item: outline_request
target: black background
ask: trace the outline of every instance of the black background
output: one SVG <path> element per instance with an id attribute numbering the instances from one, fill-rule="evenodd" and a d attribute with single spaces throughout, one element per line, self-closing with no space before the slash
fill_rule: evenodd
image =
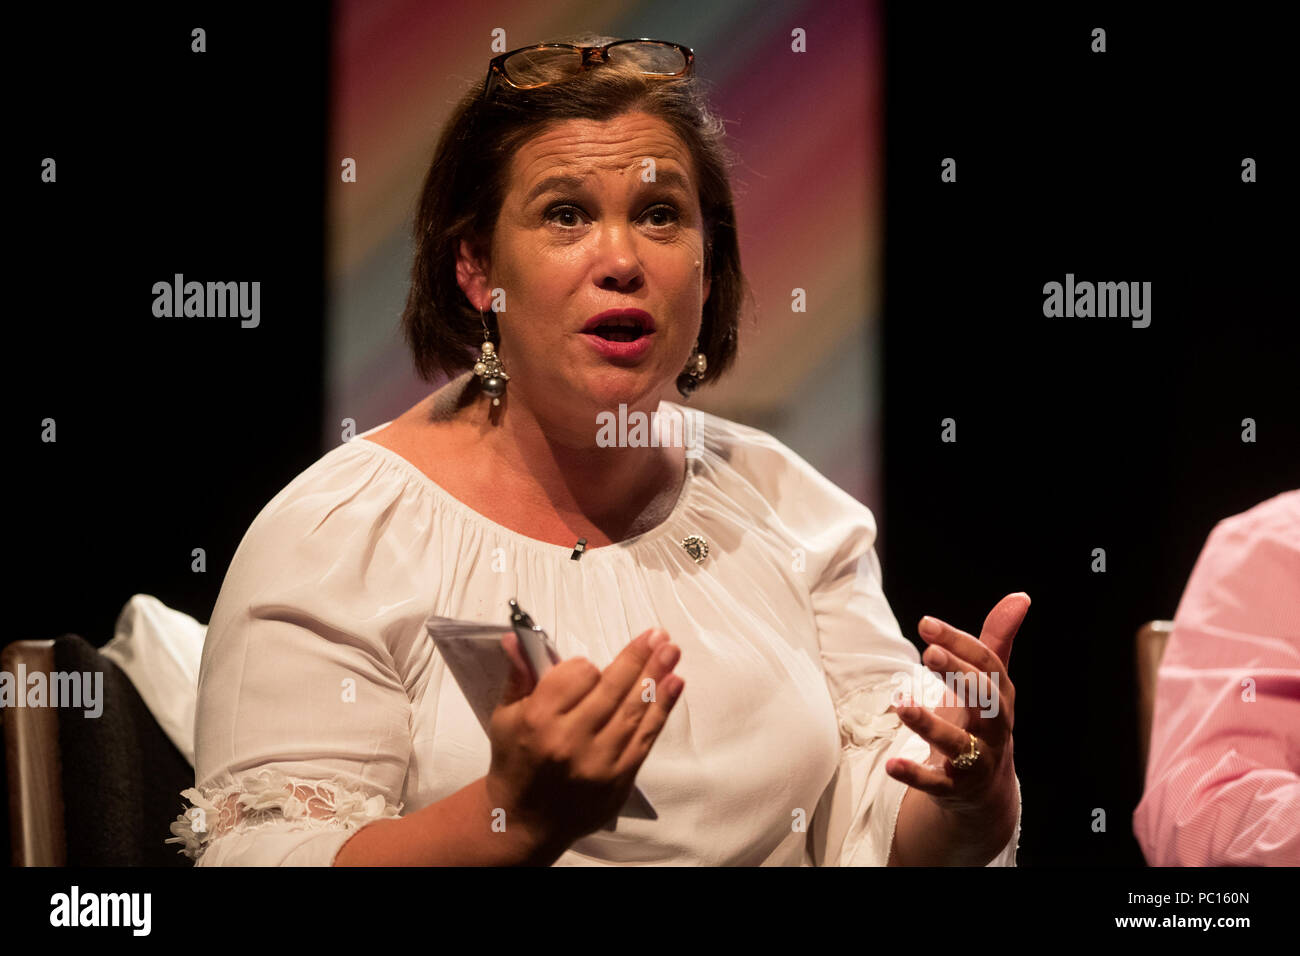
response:
<path id="1" fill-rule="evenodd" d="M 15 528 L 8 625 L 1 641 L 76 633 L 99 646 L 111 639 L 116 616 L 132 594 L 144 592 L 206 624 L 235 549 L 255 515 L 293 476 L 318 458 L 323 399 L 324 208 L 329 7 L 322 3 L 283 10 L 204 4 L 150 9 L 117 5 L 76 10 L 50 5 L 16 10 L 11 25 L 10 103 L 22 131 L 6 152 L 10 187 L 22 214 L 11 226 L 8 406 L 12 411 L 10 477 Z M 154 318 L 153 284 L 179 274 L 198 281 L 261 281 L 261 325 L 244 329 L 238 319 Z M 207 29 L 208 54 L 190 54 L 190 30 L 198 23 Z M 58 185 L 39 181 L 40 162 L 55 157 Z M 57 442 L 40 440 L 45 418 L 56 420 Z M 192 571 L 193 549 L 205 549 L 206 573 Z"/>
<path id="2" fill-rule="evenodd" d="M 255 515 L 296 473 L 318 458 L 323 392 L 323 281 L 328 12 L 324 7 L 283 14 L 232 11 L 216 6 L 71 16 L 56 10 L 25 11 L 29 21 L 14 33 L 48 82 L 28 82 L 18 104 L 26 130 L 13 154 L 22 168 L 11 179 L 26 208 L 12 281 L 26 300 L 10 326 L 19 385 L 13 397 L 22 567 L 9 639 L 74 632 L 99 645 L 111 638 L 116 615 L 132 593 L 146 592 L 206 623 L 234 549 Z M 197 281 L 261 281 L 261 325 L 244 329 L 238 319 L 154 318 L 152 285 L 177 273 Z M 58 186 L 42 184 L 32 170 L 47 155 L 58 160 Z M 191 55 L 188 36 L 195 22 L 207 26 L 209 53 Z M 40 442 L 41 420 L 57 421 L 57 443 Z M 194 548 L 206 549 L 207 573 L 191 571 Z"/>
<path id="3" fill-rule="evenodd" d="M 1295 78 L 1284 84 L 1281 26 L 1253 7 L 1236 7 L 1207 21 L 1182 13 L 1145 19 L 1103 7 L 989 13 L 986 4 L 946 17 L 921 4 L 889 7 L 884 376 L 884 585 L 897 617 L 914 641 L 919 617 L 930 613 L 976 634 L 1000 597 L 1024 589 L 1033 602 L 1012 653 L 1010 674 L 1017 691 L 1015 754 L 1024 800 L 1020 864 L 1143 864 L 1130 822 L 1142 788 L 1136 735 L 1135 633 L 1148 619 L 1171 619 L 1204 540 L 1217 521 L 1300 484 L 1300 414 L 1294 260 L 1295 176 L 1281 143 Z M 1123 319 L 1050 319 L 1043 316 L 1044 283 L 1078 281 L 1151 281 L 1151 325 L 1139 330 Z M 938 166 L 945 156 L 958 160 L 957 182 L 940 183 Z M 1107 28 L 1107 53 L 1090 53 L 1092 28 Z M 1241 183 L 1241 160 L 1257 160 L 1259 183 Z M 957 442 L 940 442 L 942 419 L 955 418 Z M 1257 442 L 1242 443 L 1242 419 L 1257 422 Z M 1092 572 L 1092 549 L 1105 549 L 1106 573 Z M 1106 833 L 1092 831 L 1093 809 L 1106 810 Z"/>
<path id="4" fill-rule="evenodd" d="M 884 323 L 885 505 L 880 521 L 886 592 L 906 633 L 928 612 L 974 632 L 1000 596 L 1025 589 L 1034 601 L 1011 662 L 1018 695 L 1016 754 L 1025 803 L 1020 865 L 1141 865 L 1129 818 L 1139 796 L 1132 637 L 1144 620 L 1171 617 L 1201 545 L 1215 522 L 1298 484 L 1292 158 L 1279 145 L 1293 105 L 1283 81 L 1284 33 L 1265 7 L 1236 6 L 1208 21 L 1181 12 L 1145 21 L 1123 8 L 1015 12 L 896 4 L 887 13 L 886 297 Z M 234 549 L 260 507 L 321 453 L 324 212 L 328 32 L 328 8 L 238 10 L 202 5 L 179 12 L 24 10 L 12 19 L 11 108 L 21 130 L 5 156 L 20 215 L 10 225 L 9 397 L 14 563 L 5 641 L 74 632 L 102 645 L 129 595 L 144 591 L 206 623 Z M 151 286 L 179 272 L 198 280 L 262 281 L 263 323 L 153 319 Z M 1080 281 L 1152 281 L 1152 326 L 1136 330 L 1126 321 L 1044 319 L 1042 285 L 1070 272 Z M 211 54 L 194 58 L 185 41 L 194 22 L 207 25 Z M 35 169 L 46 155 L 58 159 L 58 187 L 40 183 Z M 1094 25 L 1108 29 L 1108 53 L 1088 52 Z M 1240 182 L 1242 157 L 1258 160 L 1259 183 Z M 940 160 L 957 159 L 958 183 L 939 182 Z M 58 443 L 40 442 L 41 420 L 57 420 Z M 940 442 L 942 418 L 956 419 L 958 442 Z M 1092 548 L 1106 548 L 1107 573 L 1091 572 Z M 1258 442 L 1240 442 L 1244 417 L 1256 419 Z M 1092 832 L 1093 808 L 1107 810 L 1108 831 Z M 190 570 L 195 547 L 206 549 L 207 573 Z"/>

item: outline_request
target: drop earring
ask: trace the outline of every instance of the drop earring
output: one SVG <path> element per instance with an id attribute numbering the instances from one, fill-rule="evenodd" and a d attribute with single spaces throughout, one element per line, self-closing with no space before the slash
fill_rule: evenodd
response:
<path id="1" fill-rule="evenodd" d="M 698 340 L 684 369 L 677 379 L 677 388 L 684 398 L 688 399 L 699 386 L 701 380 L 707 369 L 707 358 L 699 349 Z"/>
<path id="2" fill-rule="evenodd" d="M 501 398 L 505 393 L 509 376 L 505 371 L 491 341 L 483 312 L 479 311 L 483 323 L 484 339 L 478 359 L 473 368 L 474 374 L 480 378 L 482 390 L 491 397 L 493 406 L 499 406 Z"/>

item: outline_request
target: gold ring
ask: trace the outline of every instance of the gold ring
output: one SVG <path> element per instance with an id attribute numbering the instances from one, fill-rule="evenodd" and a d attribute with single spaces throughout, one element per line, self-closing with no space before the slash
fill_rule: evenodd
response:
<path id="1" fill-rule="evenodd" d="M 959 769 L 967 769 L 975 764 L 981 754 L 976 744 L 976 739 L 974 735 L 967 732 L 970 739 L 970 748 L 969 752 L 962 753 L 951 759 L 953 766 Z"/>

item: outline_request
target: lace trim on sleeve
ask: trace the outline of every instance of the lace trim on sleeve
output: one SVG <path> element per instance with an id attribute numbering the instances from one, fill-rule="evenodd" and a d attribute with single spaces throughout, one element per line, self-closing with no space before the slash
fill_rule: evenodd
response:
<path id="1" fill-rule="evenodd" d="M 845 747 L 868 747 L 893 739 L 900 727 L 904 726 L 897 714 L 889 711 L 891 706 L 910 696 L 924 701 L 928 707 L 937 704 L 941 698 L 935 698 L 935 693 L 942 694 L 943 684 L 926 669 L 920 667 L 908 672 L 903 672 L 858 688 L 848 693 L 837 707 L 842 743 Z"/>
<path id="2" fill-rule="evenodd" d="M 891 738 L 902 724 L 896 713 L 888 712 L 896 685 L 886 682 L 860 688 L 847 695 L 838 708 L 839 725 L 843 745 L 853 747 L 865 747 L 884 738 Z"/>
<path id="3" fill-rule="evenodd" d="M 163 842 L 183 844 L 179 851 L 196 861 L 212 841 L 237 828 L 245 830 L 291 820 L 294 829 L 356 829 L 375 820 L 400 817 L 401 804 L 393 808 L 382 795 L 349 788 L 336 779 L 309 780 L 288 776 L 278 771 L 263 770 L 229 787 L 222 788 L 186 789 L 180 793 L 192 804 L 170 824 L 171 837 Z"/>

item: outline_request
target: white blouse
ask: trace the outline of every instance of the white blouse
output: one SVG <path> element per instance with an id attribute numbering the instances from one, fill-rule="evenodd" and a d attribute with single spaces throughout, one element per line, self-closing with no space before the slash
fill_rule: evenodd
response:
<path id="1" fill-rule="evenodd" d="M 600 830 L 572 844 L 555 865 L 885 865 L 906 786 L 885 773 L 886 760 L 899 756 L 924 764 L 930 745 L 886 710 L 904 675 L 942 687 L 901 632 L 883 594 L 873 513 L 765 432 L 691 409 L 696 424 L 682 491 L 668 519 L 644 534 L 572 557 L 573 549 L 532 539 L 495 523 L 456 499 L 398 454 L 367 439 L 381 425 L 330 451 L 290 482 L 256 517 L 235 553 L 210 621 L 202 655 L 195 729 L 197 787 L 183 792 L 191 804 L 172 826 L 173 839 L 199 865 L 328 865 L 358 827 L 418 811 L 487 774 L 491 744 L 423 626 L 430 615 L 504 625 L 512 596 L 551 635 L 562 657 L 584 656 L 603 670 L 636 635 L 660 625 L 678 646 L 685 689 L 636 778 L 659 819 L 618 818 L 616 831 Z M 1020 827 L 1019 810 L 1013 838 L 990 865 L 1014 865 Z M 697 564 L 681 542 L 694 534 L 706 540 L 708 554 Z M 663 401 L 659 415 L 682 416 L 682 406 Z"/>

